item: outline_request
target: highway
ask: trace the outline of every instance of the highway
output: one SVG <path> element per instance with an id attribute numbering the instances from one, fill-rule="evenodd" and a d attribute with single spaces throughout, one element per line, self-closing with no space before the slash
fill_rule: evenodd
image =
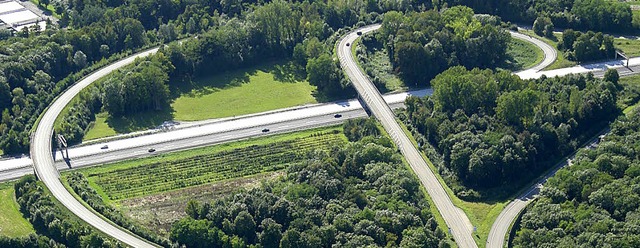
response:
<path id="1" fill-rule="evenodd" d="M 41 180 L 50 191 L 52 195 L 74 214 L 92 226 L 104 233 L 132 247 L 156 247 L 142 239 L 107 222 L 83 205 L 67 191 L 60 180 L 59 173 L 54 164 L 54 160 L 52 156 L 52 139 L 54 123 L 57 117 L 63 109 L 81 90 L 95 81 L 117 69 L 133 62 L 135 58 L 147 56 L 156 52 L 157 48 L 138 53 L 116 62 L 93 73 L 83 79 L 68 89 L 52 103 L 43 115 L 31 140 L 30 152 L 36 174 L 39 180 Z"/>
<path id="2" fill-rule="evenodd" d="M 423 158 L 421 154 L 411 142 L 408 136 L 403 131 L 400 126 L 396 121 L 395 116 L 391 109 L 382 98 L 378 90 L 363 73 L 359 68 L 352 55 L 350 46 L 358 37 L 357 32 L 365 33 L 374 31 L 381 27 L 379 25 L 373 25 L 354 30 L 341 39 L 337 48 L 338 56 L 343 69 L 347 74 L 359 94 L 373 114 L 380 122 L 406 159 L 409 164 L 432 199 L 435 205 L 447 224 L 454 239 L 459 247 L 477 247 L 472 235 L 472 227 L 471 223 L 464 212 L 455 206 L 440 183 Z"/>
<path id="3" fill-rule="evenodd" d="M 60 170 L 65 170 L 97 165 L 118 161 L 155 155 L 173 151 L 182 150 L 267 135 L 290 132 L 340 124 L 349 119 L 367 117 L 366 113 L 357 100 L 348 100 L 296 108 L 286 110 L 214 121 L 204 124 L 182 124 L 183 128 L 124 139 L 113 140 L 89 145 L 70 148 L 69 153 L 70 160 L 68 164 L 63 160 L 60 151 L 55 154 L 56 167 Z M 14 180 L 24 175 L 33 173 L 31 159 L 25 158 L 0 161 L 0 181 Z M 406 93 L 399 93 L 384 96 L 386 101 L 395 108 L 403 107 L 405 98 L 409 95 L 421 97 L 431 93 L 431 90 L 419 90 Z M 267 127 L 270 131 L 265 134 L 261 131 Z M 153 154 L 147 151 L 152 148 L 156 150 Z M 100 149 L 106 144 L 109 149 Z M 340 113 L 341 117 L 336 119 L 335 115 Z"/>
<path id="4" fill-rule="evenodd" d="M 233 126 L 235 129 L 214 128 L 210 125 L 197 125 L 187 131 L 187 128 L 151 135 L 143 136 L 138 140 L 128 139 L 109 141 L 109 151 L 99 151 L 101 144 L 91 145 L 70 150 L 71 160 L 70 167 L 74 168 L 138 157 L 149 156 L 148 147 L 158 150 L 152 154 L 264 135 L 260 130 L 264 127 L 271 129 L 271 133 L 286 132 L 339 123 L 342 121 L 326 118 L 333 113 L 347 112 L 345 119 L 365 116 L 362 110 L 343 109 L 336 112 L 314 112 L 312 108 L 305 108 L 297 116 L 287 112 L 288 117 L 282 118 L 265 117 L 266 122 L 245 121 L 246 125 L 224 121 L 215 122 L 221 125 Z M 135 58 L 146 56 L 155 52 L 157 47 L 131 56 L 116 62 L 91 74 L 67 90 L 51 104 L 39 123 L 31 143 L 31 160 L 26 158 L 9 161 L 0 161 L 0 180 L 8 180 L 31 172 L 27 166 L 32 163 L 38 178 L 43 181 L 55 197 L 74 213 L 91 225 L 126 244 L 136 247 L 149 247 L 153 245 L 106 222 L 83 206 L 62 186 L 57 169 L 69 169 L 68 165 L 61 162 L 56 163 L 52 154 L 51 139 L 53 132 L 53 123 L 61 111 L 71 100 L 81 90 L 98 79 L 123 66 L 131 63 Z M 445 219 L 454 238 L 460 247 L 477 247 L 471 236 L 472 226 L 465 214 L 453 204 L 433 173 L 427 166 L 420 154 L 400 128 L 391 110 L 378 91 L 356 65 L 346 44 L 351 43 L 358 37 L 354 31 L 341 40 L 338 47 L 340 61 L 360 95 L 391 136 L 433 199 L 437 208 Z M 516 73 L 523 78 L 536 78 L 542 75 L 559 76 L 574 73 L 592 72 L 597 76 L 602 74 L 608 68 L 617 68 L 623 76 L 640 71 L 640 58 L 631 59 L 629 70 L 623 67 L 624 61 L 620 60 L 579 66 L 549 71 L 540 71 L 556 54 L 549 54 L 541 44 L 535 44 L 545 51 L 545 59 L 533 68 Z M 375 25 L 359 29 L 364 32 L 374 31 L 380 25 Z M 512 33 L 515 37 L 535 43 L 535 39 L 527 37 L 518 37 Z M 4 168 L 3 163 L 13 167 L 8 169 Z M 345 106 L 356 106 L 349 103 Z"/>

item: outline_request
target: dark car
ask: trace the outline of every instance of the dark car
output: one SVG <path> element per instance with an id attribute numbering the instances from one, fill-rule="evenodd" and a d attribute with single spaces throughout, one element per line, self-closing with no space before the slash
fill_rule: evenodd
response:
<path id="1" fill-rule="evenodd" d="M 361 36 L 359 35 L 362 35 L 362 33 L 363 32 L 359 31 L 358 30 L 357 35 Z"/>
<path id="2" fill-rule="evenodd" d="M 350 44 L 351 43 L 346 43 L 346 46 L 349 46 Z"/>
<path id="3" fill-rule="evenodd" d="M 340 114 L 336 114 L 335 113 L 334 118 L 340 118 L 343 116 Z"/>
<path id="4" fill-rule="evenodd" d="M 147 151 L 151 153 L 156 151 L 156 149 L 152 148 L 151 148 Z"/>
<path id="5" fill-rule="evenodd" d="M 261 132 L 265 133 L 271 131 L 267 128 L 261 130 L 263 131 Z"/>
<path id="6" fill-rule="evenodd" d="M 108 145 L 105 145 L 100 148 L 102 149 L 108 149 L 109 148 Z"/>

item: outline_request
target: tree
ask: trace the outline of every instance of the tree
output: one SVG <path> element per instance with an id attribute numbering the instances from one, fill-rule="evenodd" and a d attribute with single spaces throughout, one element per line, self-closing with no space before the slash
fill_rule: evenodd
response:
<path id="1" fill-rule="evenodd" d="M 336 93 L 341 91 L 343 88 L 340 83 L 339 70 L 336 64 L 333 60 L 329 54 L 323 54 L 317 58 L 313 58 L 308 61 L 307 65 L 306 70 L 308 74 L 308 79 L 309 83 L 318 87 L 318 91 L 322 92 L 328 95 L 332 95 Z"/>
<path id="2" fill-rule="evenodd" d="M 81 69 L 87 66 L 87 56 L 81 51 L 76 51 L 75 55 L 74 53 L 73 61 L 77 68 Z"/>
<path id="3" fill-rule="evenodd" d="M 612 68 L 608 69 L 604 75 L 604 80 L 608 81 L 614 84 L 614 85 L 618 85 L 619 77 L 620 77 L 618 71 L 615 69 L 610 69 Z"/>
<path id="4" fill-rule="evenodd" d="M 281 233 L 282 226 L 270 218 L 262 220 L 260 227 L 263 231 L 260 234 L 260 244 L 265 248 L 275 248 L 279 247 L 280 241 L 282 238 L 282 231 Z"/>
<path id="5" fill-rule="evenodd" d="M 256 228 L 256 224 L 254 220 L 252 215 L 246 211 L 241 211 L 236 217 L 234 221 L 235 231 L 239 236 L 244 238 L 251 243 L 254 239 L 256 234 L 255 230 Z"/>
<path id="6" fill-rule="evenodd" d="M 200 207 L 198 202 L 194 200 L 189 200 L 185 209 L 186 214 L 192 218 L 194 219 L 198 219 L 199 217 Z"/>

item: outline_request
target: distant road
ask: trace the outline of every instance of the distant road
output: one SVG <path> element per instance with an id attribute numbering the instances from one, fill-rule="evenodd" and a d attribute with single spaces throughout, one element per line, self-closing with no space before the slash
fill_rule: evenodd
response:
<path id="1" fill-rule="evenodd" d="M 66 105 L 83 89 L 98 79 L 114 71 L 115 70 L 131 63 L 137 58 L 147 56 L 156 52 L 158 48 L 154 48 L 128 57 L 122 60 L 116 62 L 93 73 L 83 79 L 71 87 L 66 91 L 51 104 L 42 117 L 32 138 L 31 143 L 30 152 L 34 168 L 37 176 L 51 192 L 54 197 L 73 213 L 81 219 L 102 232 L 130 246 L 137 247 L 155 247 L 150 243 L 107 222 L 93 212 L 88 209 L 68 192 L 61 182 L 58 170 L 56 169 L 52 155 L 52 139 L 54 124 L 55 120 Z"/>

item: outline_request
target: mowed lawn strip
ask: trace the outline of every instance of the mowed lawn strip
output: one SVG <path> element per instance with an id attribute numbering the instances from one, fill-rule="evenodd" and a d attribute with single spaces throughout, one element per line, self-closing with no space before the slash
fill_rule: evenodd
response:
<path id="1" fill-rule="evenodd" d="M 150 158 L 139 159 L 121 162 L 109 165 L 90 168 L 80 170 L 89 180 L 91 186 L 95 188 L 105 201 L 112 203 L 125 199 L 159 193 L 243 177 L 284 169 L 287 165 L 302 161 L 301 157 L 307 152 L 317 148 L 327 148 L 334 144 L 341 144 L 346 142 L 346 138 L 342 133 L 341 127 L 331 127 L 242 141 L 197 149 L 166 154 Z"/>
<path id="2" fill-rule="evenodd" d="M 171 104 L 174 111 L 175 120 L 188 121 L 195 121 L 215 118 L 228 117 L 261 112 L 300 105 L 318 103 L 313 95 L 316 87 L 311 85 L 306 81 L 284 81 L 277 79 L 272 71 L 263 67 L 234 71 L 218 75 L 196 79 L 191 90 L 183 93 Z"/>
<path id="3" fill-rule="evenodd" d="M 16 237 L 25 236 L 35 232 L 31 224 L 28 220 L 24 218 L 15 199 L 14 189 L 12 183 L 1 183 L 0 188 L 0 236 Z"/>

